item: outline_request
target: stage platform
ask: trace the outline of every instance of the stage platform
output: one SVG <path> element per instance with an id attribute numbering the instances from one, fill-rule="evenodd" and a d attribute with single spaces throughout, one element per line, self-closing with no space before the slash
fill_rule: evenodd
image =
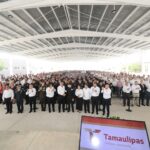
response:
<path id="1" fill-rule="evenodd" d="M 29 106 L 25 104 L 25 112 L 22 114 L 17 114 L 16 104 L 13 107 L 13 113 L 5 115 L 5 110 L 3 105 L 0 105 L 0 150 L 10 150 L 14 149 L 15 150 L 48 150 L 46 149 L 55 150 L 78 150 L 79 141 L 80 123 L 82 115 L 99 116 L 95 115 L 82 113 L 71 113 L 73 112 L 67 113 L 68 112 L 63 113 L 59 113 L 56 111 L 55 113 L 43 112 L 40 111 L 40 105 L 37 105 L 38 109 L 36 113 L 28 114 Z M 133 112 L 129 112 L 125 111 L 125 107 L 121 106 L 122 102 L 118 99 L 113 99 L 111 109 L 111 115 L 118 116 L 122 119 L 137 120 L 145 121 L 146 123 L 149 135 L 150 135 L 150 107 L 144 106 L 138 107 L 136 106 L 132 107 Z M 102 112 L 98 115 L 102 116 Z"/>

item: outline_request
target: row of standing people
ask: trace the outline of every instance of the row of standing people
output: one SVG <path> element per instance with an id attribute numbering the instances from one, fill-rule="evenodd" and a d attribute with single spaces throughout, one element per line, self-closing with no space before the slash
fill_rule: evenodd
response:
<path id="1" fill-rule="evenodd" d="M 93 85 L 90 89 L 87 84 L 85 84 L 83 89 L 79 84 L 76 89 L 70 84 L 68 84 L 66 89 L 63 82 L 60 82 L 60 85 L 59 85 L 56 90 L 52 84 L 51 84 L 47 87 L 44 86 L 44 84 L 40 87 L 39 92 L 40 90 L 39 95 L 41 106 L 41 110 L 44 111 L 46 110 L 46 105 L 48 105 L 48 112 L 55 111 L 55 104 L 57 99 L 58 105 L 58 110 L 59 112 L 67 110 L 69 112 L 71 109 L 73 113 L 74 111 L 74 104 L 76 104 L 76 111 L 81 112 L 84 105 L 84 112 L 87 113 L 94 113 L 98 114 L 99 108 L 101 104 L 103 107 L 103 115 L 105 115 L 105 110 L 107 107 L 107 117 L 109 116 L 110 112 L 109 105 L 110 107 L 111 99 L 111 89 L 109 88 L 109 84 L 107 84 L 103 87 L 102 88 L 98 87 L 96 83 L 93 83 Z M 28 90 L 27 88 L 27 91 L 25 91 L 21 88 L 21 85 L 17 85 L 15 92 L 13 92 L 12 88 L 11 90 L 7 84 L 5 91 L 4 89 L 2 100 L 6 103 L 7 112 L 6 113 L 12 113 L 12 107 L 13 99 L 16 99 L 17 109 L 18 107 L 18 113 L 22 113 L 24 109 L 24 105 L 23 100 L 27 95 L 29 99 L 30 110 L 29 113 L 33 112 L 32 111 L 36 112 L 36 102 L 37 96 L 36 98 L 37 93 L 36 88 L 35 89 L 31 83 Z M 90 111 L 90 102 L 92 105 L 92 111 Z"/>

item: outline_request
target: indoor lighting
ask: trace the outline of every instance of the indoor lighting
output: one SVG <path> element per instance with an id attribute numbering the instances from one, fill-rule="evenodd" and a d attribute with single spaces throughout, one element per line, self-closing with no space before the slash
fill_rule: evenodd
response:
<path id="1" fill-rule="evenodd" d="M 99 139 L 95 136 L 93 136 L 91 140 L 91 142 L 94 147 L 98 147 L 100 143 L 99 144 Z"/>
<path id="2" fill-rule="evenodd" d="M 9 20 L 10 19 L 14 17 L 12 15 L 8 15 Z"/>
<path id="3" fill-rule="evenodd" d="M 115 7 L 115 4 L 112 11 L 112 12 L 114 15 L 117 11 Z"/>

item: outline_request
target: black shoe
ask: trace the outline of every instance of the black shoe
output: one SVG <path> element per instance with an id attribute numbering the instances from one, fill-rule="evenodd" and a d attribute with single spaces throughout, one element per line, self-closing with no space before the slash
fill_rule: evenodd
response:
<path id="1" fill-rule="evenodd" d="M 94 112 L 91 113 L 94 114 Z"/>
<path id="2" fill-rule="evenodd" d="M 98 111 L 96 114 L 98 115 Z"/>
<path id="3" fill-rule="evenodd" d="M 18 113 L 21 113 L 19 110 Z"/>
<path id="4" fill-rule="evenodd" d="M 29 111 L 30 114 L 32 111 Z"/>
<path id="5" fill-rule="evenodd" d="M 4 113 L 7 114 L 8 114 L 8 112 Z"/>
<path id="6" fill-rule="evenodd" d="M 36 112 L 36 110 L 33 111 Z"/>

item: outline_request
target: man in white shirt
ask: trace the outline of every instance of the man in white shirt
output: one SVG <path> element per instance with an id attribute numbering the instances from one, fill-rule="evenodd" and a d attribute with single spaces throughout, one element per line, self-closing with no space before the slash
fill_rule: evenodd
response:
<path id="1" fill-rule="evenodd" d="M 90 113 L 90 103 L 91 95 L 91 91 L 88 86 L 89 85 L 85 84 L 83 90 L 83 96 L 84 110 L 85 114 L 86 112 Z"/>
<path id="2" fill-rule="evenodd" d="M 92 87 L 91 88 L 91 93 L 92 107 L 92 115 L 94 112 L 96 106 L 96 114 L 98 114 L 98 103 L 99 99 L 100 89 L 97 85 L 96 82 L 94 82 Z"/>
<path id="3" fill-rule="evenodd" d="M 29 113 L 31 113 L 33 108 L 35 113 L 36 111 L 36 90 L 31 83 L 29 86 L 29 88 L 26 93 L 26 95 L 30 96 L 29 97 L 30 109 Z M 33 107 L 32 109 L 32 105 L 33 103 Z"/>
<path id="4" fill-rule="evenodd" d="M 53 112 L 55 112 L 55 108 L 54 95 L 56 90 L 55 89 L 51 83 L 49 86 L 49 87 L 46 88 L 46 100 L 47 98 L 49 112 L 51 112 L 51 106 L 49 105 L 52 105 Z"/>
<path id="5" fill-rule="evenodd" d="M 135 81 L 131 88 L 132 90 L 133 100 L 133 104 L 132 105 L 134 106 L 135 102 L 137 106 L 139 101 L 141 88 L 137 81 Z"/>
<path id="6" fill-rule="evenodd" d="M 83 89 L 80 88 L 82 87 L 78 84 L 76 91 L 75 89 L 76 103 L 76 108 L 79 113 L 82 111 L 83 101 Z"/>
<path id="7" fill-rule="evenodd" d="M 123 90 L 122 88 L 123 94 L 123 106 L 126 106 L 126 100 L 127 102 L 128 107 L 130 104 L 130 99 L 131 87 L 130 83 L 127 81 L 126 80 L 124 85 L 123 86 Z"/>
<path id="8" fill-rule="evenodd" d="M 107 110 L 107 117 L 109 117 L 110 113 L 110 109 L 111 95 L 111 89 L 109 88 L 109 84 L 106 84 L 104 88 L 102 89 L 103 97 L 103 115 L 105 115 L 105 107 Z"/>
<path id="9" fill-rule="evenodd" d="M 149 106 L 150 96 L 150 82 L 149 80 L 146 84 L 146 89 L 147 87 L 146 94 L 146 105 Z"/>
<path id="10" fill-rule="evenodd" d="M 61 110 L 61 106 L 62 104 L 62 109 L 64 113 L 65 111 L 65 100 L 66 92 L 65 87 L 63 82 L 60 82 L 60 84 L 57 88 L 58 98 L 58 109 L 60 114 Z"/>
<path id="11" fill-rule="evenodd" d="M 12 89 L 10 89 L 9 85 L 6 85 L 6 88 L 3 93 L 2 98 L 3 100 L 6 104 L 7 111 L 6 114 L 11 113 L 12 113 L 12 102 L 14 98 L 14 93 Z"/>

